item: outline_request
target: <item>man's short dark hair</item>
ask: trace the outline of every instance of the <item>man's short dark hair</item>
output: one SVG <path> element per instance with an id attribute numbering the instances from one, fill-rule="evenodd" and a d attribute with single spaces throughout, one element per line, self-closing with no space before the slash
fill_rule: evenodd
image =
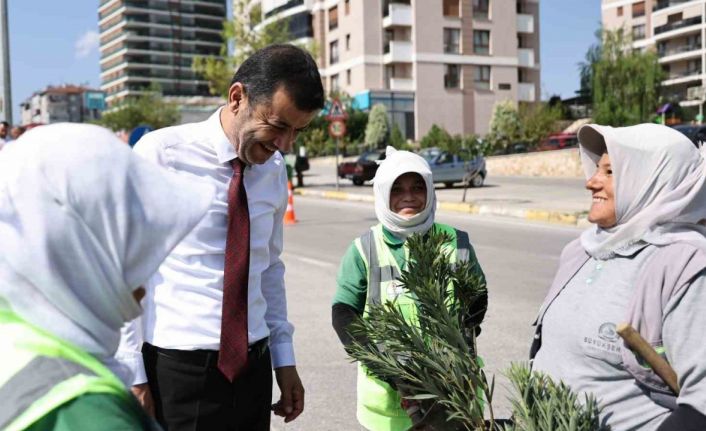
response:
<path id="1" fill-rule="evenodd" d="M 273 44 L 257 51 L 243 62 L 236 72 L 232 80 L 231 85 L 238 82 L 242 84 L 249 101 L 253 106 L 263 102 L 269 103 L 281 84 L 294 102 L 297 109 L 310 112 L 324 107 L 324 92 L 317 66 L 311 55 L 302 49 L 290 44 Z"/>
<path id="2" fill-rule="evenodd" d="M 0 125 L 2 125 L 6 127 L 7 128 L 9 128 L 10 124 L 6 121 L 2 121 L 1 123 L 0 121 Z"/>

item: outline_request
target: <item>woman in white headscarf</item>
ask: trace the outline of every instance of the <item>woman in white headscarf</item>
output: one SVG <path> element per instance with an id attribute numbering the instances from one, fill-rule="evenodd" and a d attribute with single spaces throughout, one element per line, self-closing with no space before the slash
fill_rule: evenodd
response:
<path id="1" fill-rule="evenodd" d="M 147 163 L 135 155 L 108 130 L 92 125 L 58 124 L 33 129 L 21 137 L 13 148 L 0 154 L 0 354 L 2 365 L 0 369 L 0 430 L 97 430 L 152 429 L 152 424 L 118 377 L 123 373 L 112 358 L 118 346 L 121 326 L 141 313 L 139 301 L 140 288 L 171 250 L 204 217 L 214 192 L 210 186 L 195 183 Z"/>
<path id="2" fill-rule="evenodd" d="M 686 136 L 668 127 L 651 123 L 621 128 L 593 125 L 584 126 L 579 132 L 580 152 L 593 202 L 587 218 L 594 225 L 562 251 L 559 270 L 537 318 L 535 340 L 532 347 L 533 368 L 563 381 L 578 392 L 593 394 L 600 402 L 602 425 L 617 430 L 706 430 L 706 346 L 703 335 L 706 324 L 706 174 L 706 160 Z M 680 390 L 676 393 L 637 355 L 624 344 L 616 332 L 616 326 L 623 322 L 631 324 L 668 362 L 677 374 Z"/>
<path id="3" fill-rule="evenodd" d="M 396 281 L 407 264 L 406 239 L 413 234 L 424 234 L 433 228 L 447 233 L 451 239 L 449 247 L 455 251 L 453 258 L 471 262 L 480 277 L 484 280 L 484 275 L 476 258 L 467 233 L 446 225 L 435 223 L 436 200 L 431 171 L 427 162 L 417 154 L 388 147 L 386 157 L 377 170 L 374 181 L 375 210 L 379 223 L 353 242 L 342 260 L 337 279 L 337 289 L 333 302 L 332 312 L 333 326 L 345 348 L 352 340 L 346 328 L 359 316 L 364 316 L 368 297 L 382 301 L 394 299 L 403 310 L 410 307 L 416 307 L 414 301 Z M 374 378 L 363 370 L 359 370 L 357 406 L 357 417 L 362 426 L 374 431 L 389 431 L 406 430 L 413 426 L 413 421 L 402 407 L 399 394 L 387 383 Z M 411 414 L 416 407 L 407 405 Z M 477 316 L 478 321 L 482 321 L 483 316 Z"/>

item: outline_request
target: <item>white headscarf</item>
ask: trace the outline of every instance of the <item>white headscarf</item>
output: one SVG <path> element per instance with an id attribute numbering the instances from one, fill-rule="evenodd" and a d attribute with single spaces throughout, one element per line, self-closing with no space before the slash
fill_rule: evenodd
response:
<path id="1" fill-rule="evenodd" d="M 380 164 L 373 181 L 376 216 L 385 228 L 398 237 L 405 239 L 414 233 L 427 232 L 434 222 L 436 205 L 435 194 L 431 170 L 425 159 L 418 155 L 407 151 L 399 151 L 388 145 L 386 152 L 386 158 Z M 399 176 L 411 172 L 419 174 L 424 180 L 427 191 L 426 206 L 421 212 L 411 217 L 403 217 L 390 210 L 390 193 L 393 183 Z"/>
<path id="2" fill-rule="evenodd" d="M 139 315 L 142 310 L 131 294 L 151 276 L 173 248 L 205 215 L 214 194 L 213 186 L 194 181 L 156 166 L 136 155 L 109 131 L 98 126 L 75 124 L 56 124 L 36 128 L 23 135 L 10 150 L 0 153 L 0 294 L 14 311 L 28 321 L 96 356 L 112 369 L 111 358 L 118 346 L 121 326 Z"/>
<path id="3" fill-rule="evenodd" d="M 583 166 L 587 180 L 594 174 L 598 160 L 606 150 L 611 163 L 617 224 L 613 227 L 605 229 L 596 225 L 583 233 L 581 239 L 582 245 L 591 256 L 602 259 L 610 258 L 616 254 L 630 253 L 631 248 L 642 243 L 665 245 L 676 242 L 687 242 L 706 250 L 706 227 L 698 223 L 706 217 L 706 162 L 701 153 L 685 135 L 671 128 L 655 124 L 644 124 L 628 127 L 616 128 L 591 124 L 581 128 L 578 135 Z"/>

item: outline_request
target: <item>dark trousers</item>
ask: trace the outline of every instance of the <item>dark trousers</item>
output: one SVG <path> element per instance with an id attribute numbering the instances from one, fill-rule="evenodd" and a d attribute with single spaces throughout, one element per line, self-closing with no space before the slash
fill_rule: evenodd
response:
<path id="1" fill-rule="evenodd" d="M 155 410 L 158 422 L 168 431 L 268 431 L 270 427 L 272 388 L 272 374 L 270 354 L 266 339 L 253 345 L 249 352 L 247 370 L 233 382 L 229 382 L 217 368 L 218 352 L 205 350 L 189 351 L 164 349 L 145 343 L 142 350 L 149 385 L 155 404 Z"/>

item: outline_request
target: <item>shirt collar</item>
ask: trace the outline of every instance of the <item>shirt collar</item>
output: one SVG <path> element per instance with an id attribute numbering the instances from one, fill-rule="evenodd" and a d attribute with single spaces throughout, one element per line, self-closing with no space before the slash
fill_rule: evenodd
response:
<path id="1" fill-rule="evenodd" d="M 389 245 L 394 246 L 398 246 L 402 245 L 405 241 L 405 240 L 396 236 L 383 226 L 382 228 L 384 241 Z"/>
<path id="2" fill-rule="evenodd" d="M 217 111 L 210 116 L 206 122 L 209 138 L 212 143 L 218 159 L 219 163 L 227 163 L 237 158 L 237 154 L 233 145 L 224 132 L 220 119 L 221 110 L 225 107 L 221 106 Z"/>

